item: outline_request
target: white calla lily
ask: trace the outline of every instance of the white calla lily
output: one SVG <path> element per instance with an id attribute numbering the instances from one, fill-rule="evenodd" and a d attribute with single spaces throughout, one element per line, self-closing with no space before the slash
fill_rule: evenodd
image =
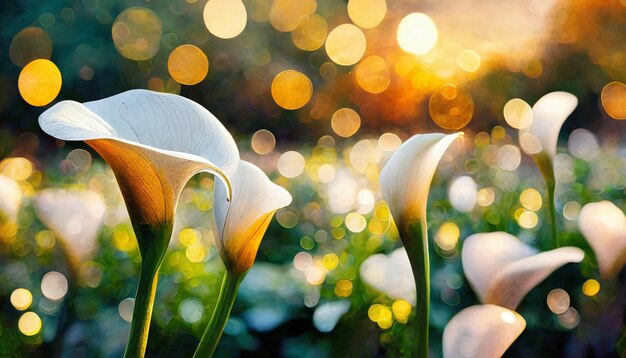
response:
<path id="1" fill-rule="evenodd" d="M 428 344 L 430 293 L 430 275 L 426 213 L 429 189 L 438 164 L 447 149 L 461 134 L 457 133 L 448 135 L 437 133 L 415 135 L 404 143 L 395 151 L 382 170 L 380 176 L 381 195 L 387 203 L 396 224 L 411 264 L 417 294 L 415 302 L 417 312 L 413 322 L 416 336 L 414 349 L 411 354 L 415 356 L 428 356 Z"/>
<path id="2" fill-rule="evenodd" d="M 468 357 L 496 358 L 502 356 L 510 346 L 519 336 L 527 326 L 523 317 L 514 311 L 495 305 L 487 304 L 467 307 L 455 315 L 446 326 L 443 333 L 443 357 L 457 358 Z"/>
<path id="3" fill-rule="evenodd" d="M 554 160 L 556 156 L 559 133 L 563 124 L 576 107 L 578 102 L 577 97 L 567 92 L 558 91 L 549 93 L 540 98 L 535 104 L 532 109 L 533 113 L 533 122 L 528 128 L 520 130 L 519 135 L 519 139 L 520 145 L 525 152 L 532 157 L 539 169 L 546 183 L 550 208 L 551 230 L 555 248 L 559 246 L 554 193 L 556 184 L 554 169 Z"/>
<path id="4" fill-rule="evenodd" d="M 448 135 L 437 133 L 419 134 L 412 137 L 404 143 L 395 151 L 382 170 L 380 176 L 381 195 L 388 204 L 393 217 L 398 225 L 419 221 L 425 217 L 426 207 L 430 185 L 438 164 L 450 144 L 459 137 L 459 133 Z"/>
<path id="5" fill-rule="evenodd" d="M 596 255 L 600 273 L 603 278 L 611 278 L 617 275 L 626 264 L 626 217 L 622 210 L 609 201 L 602 201 L 586 204 L 582 209 L 578 219 L 580 231 L 586 239 Z"/>
<path id="6" fill-rule="evenodd" d="M 17 217 L 22 201 L 22 193 L 20 185 L 14 180 L 4 175 L 0 175 L 0 218 L 12 222 L 17 221 Z"/>
<path id="7" fill-rule="evenodd" d="M 122 192 L 133 224 L 161 225 L 172 220 L 180 192 L 190 177 L 201 171 L 207 171 L 217 175 L 229 187 L 227 175 L 235 170 L 239 157 L 235 142 L 223 125 L 208 111 L 197 103 L 180 96 L 143 90 L 132 90 L 100 100 L 83 103 L 71 101 L 62 101 L 44 112 L 39 119 L 40 125 L 45 132 L 58 139 L 74 141 L 84 141 L 94 148 L 113 169 Z"/>
<path id="8" fill-rule="evenodd" d="M 273 183 L 261 169 L 246 161 L 239 161 L 239 165 L 231 178 L 232 190 L 232 199 L 229 203 L 226 199 L 228 193 L 223 186 L 216 187 L 214 210 L 216 230 L 218 235 L 215 242 L 226 267 L 221 289 L 213 314 L 193 357 L 212 357 L 216 348 L 229 316 L 241 282 L 253 264 L 261 241 L 274 214 L 277 210 L 290 204 L 292 200 L 291 195 L 282 187 Z"/>
<path id="9" fill-rule="evenodd" d="M 54 232 L 68 256 L 70 266 L 76 273 L 79 268 L 80 264 L 90 258 L 96 246 L 98 235 L 104 221 L 106 208 L 102 197 L 93 191 L 77 189 L 46 189 L 37 194 L 34 201 L 35 212 L 42 222 Z"/>
<path id="10" fill-rule="evenodd" d="M 176 208 L 181 191 L 191 176 L 202 171 L 213 173 L 224 183 L 230 194 L 230 183 L 228 177 L 237 167 L 239 155 L 235 142 L 223 125 L 208 111 L 198 104 L 181 96 L 159 93 L 146 90 L 131 90 L 97 101 L 82 103 L 71 101 L 61 101 L 46 111 L 39 117 L 39 124 L 45 132 L 59 139 L 84 141 L 97 151 L 111 167 L 119 185 L 134 228 L 142 258 L 141 270 L 130 337 L 125 355 L 129 357 L 143 356 L 145 352 L 159 269 L 171 236 Z"/>
<path id="11" fill-rule="evenodd" d="M 566 120 L 576 107 L 578 103 L 577 97 L 567 92 L 558 91 L 546 94 L 537 101 L 532 108 L 533 116 L 532 124 L 526 129 L 520 130 L 520 143 L 524 151 L 533 156 L 543 153 L 552 161 L 556 156 L 558 138 L 562 126 Z"/>
<path id="12" fill-rule="evenodd" d="M 242 160 L 231 178 L 232 190 L 232 199 L 229 203 L 226 199 L 227 193 L 223 186 L 218 186 L 215 191 L 215 201 L 214 210 L 216 226 L 218 233 L 217 245 L 221 255 L 228 269 L 238 276 L 244 274 L 252 265 L 255 259 L 259 245 L 274 214 L 277 210 L 290 204 L 292 199 L 290 194 L 283 188 L 271 182 L 263 171 L 251 163 Z"/>
<path id="13" fill-rule="evenodd" d="M 564 247 L 544 252 L 539 252 L 535 249 L 523 243 L 513 235 L 503 232 L 494 232 L 490 233 L 481 233 L 472 235 L 464 241 L 462 255 L 462 264 L 466 276 L 481 302 L 500 306 L 511 309 L 515 309 L 527 293 L 554 271 L 565 264 L 581 262 L 584 257 L 584 253 L 581 249 L 573 247 Z"/>
<path id="14" fill-rule="evenodd" d="M 405 248 L 397 248 L 390 255 L 378 254 L 373 255 L 364 260 L 360 267 L 360 275 L 362 280 L 367 284 L 380 291 L 385 293 L 390 297 L 394 299 L 403 299 L 409 302 L 414 306 L 416 302 L 416 290 L 414 281 L 412 275 L 411 265 L 407 254 Z"/>

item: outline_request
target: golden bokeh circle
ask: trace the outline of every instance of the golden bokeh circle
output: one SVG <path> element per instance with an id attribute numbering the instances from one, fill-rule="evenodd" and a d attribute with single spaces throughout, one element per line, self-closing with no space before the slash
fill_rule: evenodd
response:
<path id="1" fill-rule="evenodd" d="M 463 71 L 468 72 L 476 72 L 480 67 L 481 63 L 481 59 L 480 55 L 476 52 L 470 49 L 465 49 L 460 51 L 456 59 L 457 64 Z"/>
<path id="2" fill-rule="evenodd" d="M 506 122 L 512 127 L 516 129 L 524 129 L 529 127 L 532 123 L 534 118 L 531 106 L 524 101 L 518 98 L 515 98 L 508 101 L 505 105 L 503 109 L 503 114 Z"/>
<path id="3" fill-rule="evenodd" d="M 62 84 L 62 77 L 60 71 L 54 63 L 46 59 L 38 59 L 31 62 L 24 67 L 20 73 L 18 80 L 18 89 L 23 99 L 32 106 L 45 106 L 54 100 L 60 92 Z"/>
<path id="4" fill-rule="evenodd" d="M 247 21 L 247 12 L 245 6 L 241 0 L 209 0 L 206 4 L 203 11 L 203 18 L 205 25 L 211 34 L 222 39 L 228 39 L 233 38 L 242 33 L 245 28 Z"/>
<path id="5" fill-rule="evenodd" d="M 141 61 L 147 60 L 153 57 L 159 51 L 162 33 L 162 25 L 161 21 L 155 13 L 148 9 L 140 7 L 132 7 L 124 10 L 117 16 L 112 26 L 112 37 L 116 50 L 124 57 L 132 60 Z"/>
<path id="6" fill-rule="evenodd" d="M 328 55 L 331 60 L 339 65 L 348 66 L 355 64 L 363 57 L 366 49 L 366 39 L 364 33 L 357 26 L 350 24 L 341 24 L 330 32 L 326 40 L 325 48 Z"/>
<path id="7" fill-rule="evenodd" d="M 331 126 L 334 132 L 338 135 L 345 138 L 349 137 L 353 135 L 357 132 L 360 127 L 361 123 L 361 118 L 357 112 L 350 108 L 341 108 L 334 113 L 331 120 Z"/>
<path id="8" fill-rule="evenodd" d="M 39 59 L 50 59 L 52 52 L 52 42 L 48 34 L 43 29 L 36 27 L 27 27 L 16 34 L 12 40 L 9 49 L 9 57 L 14 64 L 18 66 L 23 67 L 34 60 Z"/>
<path id="9" fill-rule="evenodd" d="M 362 28 L 368 29 L 376 27 L 385 17 L 387 10 L 386 0 L 349 0 L 347 7 L 348 14 L 351 20 L 358 26 Z"/>
<path id="10" fill-rule="evenodd" d="M 254 133 L 251 139 L 251 146 L 254 151 L 258 154 L 264 155 L 268 154 L 274 150 L 276 144 L 276 140 L 273 134 L 269 131 L 265 129 L 261 129 Z"/>
<path id="11" fill-rule="evenodd" d="M 42 327 L 42 321 L 40 317 L 34 312 L 25 312 L 20 318 L 18 322 L 18 327 L 21 333 L 27 336 L 33 336 L 39 333 Z"/>
<path id="12" fill-rule="evenodd" d="M 355 76 L 357 84 L 365 91 L 376 94 L 380 93 L 387 89 L 390 83 L 390 71 L 384 59 L 376 55 L 372 55 L 362 60 L 356 67 Z"/>
<path id="13" fill-rule="evenodd" d="M 622 120 L 626 119 L 626 85 L 618 81 L 614 81 L 606 85 L 601 92 L 601 102 L 605 111 L 606 111 L 608 115 L 615 119 Z"/>
<path id="14" fill-rule="evenodd" d="M 179 83 L 185 85 L 193 85 L 199 83 L 207 76 L 209 68 L 209 62 L 207 57 L 201 49 L 193 45 L 186 44 L 176 47 L 171 53 L 168 59 L 168 70 L 171 77 Z"/>
<path id="15" fill-rule="evenodd" d="M 431 97 L 429 103 L 429 112 L 434 122 L 443 129 L 453 130 L 457 130 L 466 126 L 470 121 L 473 115 L 474 105 L 472 98 L 464 91 L 452 84 L 446 84 L 438 89 Z"/>
<path id="16" fill-rule="evenodd" d="M 307 104 L 311 98 L 313 91 L 313 86 L 311 81 L 306 75 L 294 70 L 285 70 L 277 75 L 272 82 L 271 89 L 271 93 L 274 100 L 279 106 L 286 109 L 293 110 L 300 108 Z"/>
<path id="17" fill-rule="evenodd" d="M 324 18 L 316 14 L 312 14 L 304 18 L 300 24 L 291 34 L 293 43 L 299 48 L 306 51 L 313 51 L 318 49 L 323 46 L 327 35 L 327 23 Z"/>
<path id="18" fill-rule="evenodd" d="M 399 45 L 404 51 L 417 55 L 423 55 L 429 52 L 436 44 L 438 37 L 438 31 L 436 26 L 432 19 L 427 15 L 422 13 L 411 13 L 403 18 L 398 25 L 396 38 Z"/>

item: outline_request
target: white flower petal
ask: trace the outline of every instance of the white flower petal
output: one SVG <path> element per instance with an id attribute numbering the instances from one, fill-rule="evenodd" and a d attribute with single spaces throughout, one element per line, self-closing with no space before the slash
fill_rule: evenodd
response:
<path id="1" fill-rule="evenodd" d="M 380 183 L 382 195 L 389 206 L 396 223 L 418 221 L 425 213 L 429 188 L 439 162 L 449 145 L 461 135 L 457 133 L 449 135 L 438 133 L 417 134 L 401 145 L 392 156 L 382 170 L 380 176 Z"/>
<path id="2" fill-rule="evenodd" d="M 538 253 L 534 248 L 524 244 L 514 236 L 503 232 L 473 234 L 466 239 L 463 246 L 462 261 L 465 274 L 480 299 L 484 303 L 493 304 L 511 309 L 515 309 L 527 293 L 554 271 L 565 264 L 573 262 L 580 262 L 584 257 L 584 251 L 574 247 L 565 247 L 545 252 Z"/>
<path id="3" fill-rule="evenodd" d="M 4 218 L 10 221 L 15 221 L 17 217 L 22 201 L 22 192 L 19 184 L 12 179 L 4 175 L 0 175 L 0 218 Z"/>
<path id="4" fill-rule="evenodd" d="M 236 273 L 240 274 L 248 270 L 252 265 L 262 238 L 274 214 L 277 210 L 290 204 L 292 199 L 290 194 L 283 188 L 271 182 L 265 173 L 253 164 L 241 160 L 235 172 L 231 177 L 232 193 L 231 203 L 226 201 L 227 192 L 223 186 L 217 186 L 215 190 L 215 200 L 214 209 L 215 221 L 219 239 L 216 241 L 221 254 L 225 261 Z"/>
<path id="5" fill-rule="evenodd" d="M 489 358 L 494 357 L 501 357 L 510 346 L 519 336 L 525 328 L 526 323 L 522 316 L 515 312 L 499 306 L 486 304 L 468 307 L 463 310 L 453 317 L 444 329 L 443 338 L 443 356 L 452 358 L 473 357 Z"/>
<path id="6" fill-rule="evenodd" d="M 595 253 L 601 275 L 605 278 L 609 278 L 613 277 L 619 273 L 626 263 L 626 217 L 622 211 L 612 203 L 608 201 L 602 201 L 586 204 L 582 209 L 578 218 L 580 231 L 586 239 Z"/>
<path id="7" fill-rule="evenodd" d="M 77 269 L 80 263 L 90 258 L 95 248 L 99 232 L 104 221 L 106 207 L 101 196 L 92 191 L 76 189 L 65 190 L 61 189 L 46 189 L 38 193 L 34 201 L 35 212 L 42 222 L 52 230 L 68 254 L 71 265 Z"/>
<path id="8" fill-rule="evenodd" d="M 558 138 L 560 130 L 564 122 L 577 106 L 578 100 L 575 96 L 567 92 L 558 91 L 549 93 L 540 98 L 533 107 L 533 121 L 530 127 L 526 130 L 520 131 L 520 141 L 523 135 L 529 134 L 533 136 L 525 139 L 526 143 L 535 143 L 530 147 L 536 147 L 528 154 L 537 154 L 536 151 L 544 151 L 553 160 L 555 159 Z M 528 152 L 529 144 L 522 143 L 522 148 Z M 539 143 L 535 142 L 529 138 L 535 138 Z"/>
<path id="9" fill-rule="evenodd" d="M 153 92 L 145 90 L 131 90 L 108 98 L 83 104 L 71 101 L 62 101 L 44 112 L 39 119 L 40 126 L 47 133 L 62 140 L 83 140 L 93 147 L 109 164 L 115 173 L 133 221 L 137 223 L 159 224 L 172 218 L 180 192 L 190 177 L 200 171 L 214 172 L 228 187 L 229 181 L 227 176 L 235 170 L 239 156 L 234 140 L 220 122 L 209 112 L 197 103 L 180 96 Z"/>
<path id="10" fill-rule="evenodd" d="M 411 266 L 406 250 L 402 247 L 395 250 L 388 256 L 383 254 L 376 254 L 371 256 L 364 260 L 360 267 L 360 274 L 361 278 L 365 283 L 395 299 L 403 299 L 415 306 L 416 302 L 416 289 Z"/>

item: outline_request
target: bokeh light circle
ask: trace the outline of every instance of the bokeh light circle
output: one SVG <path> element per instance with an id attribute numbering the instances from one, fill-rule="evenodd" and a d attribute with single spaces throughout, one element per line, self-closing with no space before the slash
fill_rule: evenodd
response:
<path id="1" fill-rule="evenodd" d="M 446 84 L 438 89 L 431 97 L 429 103 L 429 112 L 434 122 L 442 128 L 450 130 L 457 130 L 466 126 L 472 118 L 474 109 L 474 104 L 472 98 L 464 91 L 452 84 Z"/>
<path id="2" fill-rule="evenodd" d="M 326 40 L 325 48 L 328 55 L 331 60 L 339 65 L 348 66 L 355 64 L 363 57 L 366 49 L 366 39 L 364 33 L 357 26 L 350 24 L 343 24 L 338 26 L 330 32 Z"/>
<path id="3" fill-rule="evenodd" d="M 438 39 L 438 31 L 436 25 L 430 17 L 422 13 L 411 13 L 403 18 L 400 22 L 397 29 L 397 42 L 403 51 L 417 55 L 423 55 L 431 51 Z"/>
<path id="4" fill-rule="evenodd" d="M 606 85 L 601 92 L 601 101 L 604 109 L 608 115 L 615 119 L 622 120 L 626 119 L 626 85 L 620 82 L 615 81 Z"/>
<path id="5" fill-rule="evenodd" d="M 386 0 L 349 0 L 347 7 L 348 14 L 351 20 L 358 26 L 362 28 L 368 29 L 376 27 L 385 17 L 387 10 Z"/>
<path id="6" fill-rule="evenodd" d="M 123 57 L 137 61 L 144 61 L 153 57 L 159 51 L 162 33 L 162 22 L 154 12 L 148 9 L 140 7 L 132 7 L 124 10 L 117 16 L 112 26 L 112 38 L 116 49 Z"/>
<path id="7" fill-rule="evenodd" d="M 312 95 L 313 87 L 312 83 L 306 75 L 294 70 L 285 70 L 277 75 L 272 82 L 271 89 L 272 96 L 274 100 L 280 107 L 291 110 L 294 110 L 302 107 L 308 103 Z"/>
<path id="8" fill-rule="evenodd" d="M 357 65 L 355 73 L 356 82 L 363 90 L 375 94 L 381 93 L 387 89 L 390 83 L 390 71 L 384 59 L 377 55 L 373 55 L 364 59 Z"/>
<path id="9" fill-rule="evenodd" d="M 42 327 L 42 321 L 40 317 L 34 312 L 25 312 L 20 318 L 18 322 L 18 327 L 21 333 L 27 336 L 33 336 L 39 333 Z"/>
<path id="10" fill-rule="evenodd" d="M 34 60 L 39 59 L 50 59 L 52 52 L 52 42 L 48 34 L 43 29 L 36 27 L 27 27 L 16 34 L 12 40 L 9 49 L 9 57 L 14 64 L 18 66 L 23 67 Z"/>
<path id="11" fill-rule="evenodd" d="M 515 98 L 508 101 L 505 105 L 503 109 L 503 114 L 506 122 L 512 127 L 516 129 L 526 129 L 532 124 L 533 120 L 533 114 L 531 106 L 526 102 L 519 98 Z"/>
<path id="12" fill-rule="evenodd" d="M 45 297 L 51 300 L 59 300 L 63 298 L 67 294 L 68 290 L 68 282 L 65 276 L 61 273 L 55 271 L 51 271 L 45 274 L 41 282 L 41 291 Z"/>
<path id="13" fill-rule="evenodd" d="M 313 51 L 318 49 L 323 46 L 327 35 L 327 23 L 324 18 L 316 14 L 312 14 L 301 20 L 300 24 L 291 34 L 293 43 L 299 48 L 306 51 Z"/>
<path id="14" fill-rule="evenodd" d="M 304 170 L 306 162 L 304 157 L 299 153 L 295 151 L 289 151 L 282 154 L 279 159 L 277 165 L 279 172 L 285 177 L 290 178 L 294 178 L 300 175 Z"/>
<path id="15" fill-rule="evenodd" d="M 274 136 L 269 130 L 262 129 L 254 133 L 251 140 L 251 146 L 254 151 L 258 154 L 264 155 L 272 152 L 276 144 L 276 140 Z"/>
<path id="16" fill-rule="evenodd" d="M 480 68 L 481 62 L 481 57 L 474 51 L 470 49 L 465 49 L 460 51 L 456 59 L 457 64 L 463 71 L 468 72 L 476 72 Z"/>
<path id="17" fill-rule="evenodd" d="M 242 33 L 245 28 L 247 21 L 247 12 L 245 6 L 241 0 L 209 0 L 206 4 L 203 11 L 203 17 L 205 25 L 211 34 L 222 39 L 228 39 L 233 38 Z"/>
<path id="18" fill-rule="evenodd" d="M 60 71 L 54 63 L 46 59 L 38 59 L 31 62 L 24 67 L 20 73 L 18 80 L 18 89 L 23 99 L 32 106 L 45 106 L 54 100 L 58 95 L 61 89 L 62 83 L 62 77 Z"/>
<path id="19" fill-rule="evenodd" d="M 10 302 L 17 310 L 22 311 L 28 309 L 32 303 L 33 297 L 31 293 L 28 289 L 22 288 L 18 288 L 13 291 L 10 296 Z"/>
<path id="20" fill-rule="evenodd" d="M 358 113 L 352 109 L 348 108 L 341 108 L 334 113 L 331 120 L 331 126 L 334 132 L 338 135 L 345 138 L 349 137 L 353 135 L 357 132 L 360 127 L 361 123 L 360 117 Z"/>
<path id="21" fill-rule="evenodd" d="M 209 68 L 209 62 L 207 57 L 201 49 L 193 45 L 186 44 L 176 47 L 171 53 L 168 59 L 168 70 L 173 79 L 179 83 L 185 85 L 193 85 L 199 83 L 207 76 Z"/>

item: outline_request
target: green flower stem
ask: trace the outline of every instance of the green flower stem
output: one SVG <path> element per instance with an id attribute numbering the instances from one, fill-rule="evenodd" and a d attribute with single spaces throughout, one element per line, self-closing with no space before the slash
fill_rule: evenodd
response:
<path id="1" fill-rule="evenodd" d="M 416 286 L 416 315 L 412 324 L 416 333 L 415 342 L 411 356 L 416 357 L 424 358 L 428 357 L 429 348 L 428 344 L 429 328 L 430 286 L 430 275 L 428 245 L 428 237 L 426 219 L 407 225 L 401 234 L 405 248 L 408 254 L 412 269 Z"/>
<path id="2" fill-rule="evenodd" d="M 158 272 L 167 248 L 172 232 L 172 225 L 166 223 L 165 225 L 154 227 L 147 225 L 135 225 L 134 227 L 142 259 L 140 277 L 136 295 L 130 334 L 124 357 L 129 358 L 139 358 L 144 356 L 147 345 L 149 331 L 157 284 L 158 278 Z"/>
<path id="3" fill-rule="evenodd" d="M 557 225 L 556 218 L 555 195 L 555 180 L 550 181 L 552 182 L 546 181 L 548 194 L 549 206 L 550 215 L 551 223 L 551 229 L 554 247 L 559 249 L 560 245 L 558 235 Z"/>
<path id="4" fill-rule="evenodd" d="M 226 269 L 224 276 L 219 296 L 217 300 L 214 312 L 197 348 L 194 357 L 201 358 L 211 357 L 217 346 L 233 306 L 241 281 L 245 275 L 236 276 Z"/>
<path id="5" fill-rule="evenodd" d="M 544 152 L 541 152 L 532 156 L 540 171 L 545 181 L 548 193 L 549 208 L 550 212 L 552 238 L 554 247 L 556 248 L 560 247 L 558 236 L 556 217 L 555 196 L 555 191 L 556 181 L 554 171 L 554 164 L 551 158 Z"/>

